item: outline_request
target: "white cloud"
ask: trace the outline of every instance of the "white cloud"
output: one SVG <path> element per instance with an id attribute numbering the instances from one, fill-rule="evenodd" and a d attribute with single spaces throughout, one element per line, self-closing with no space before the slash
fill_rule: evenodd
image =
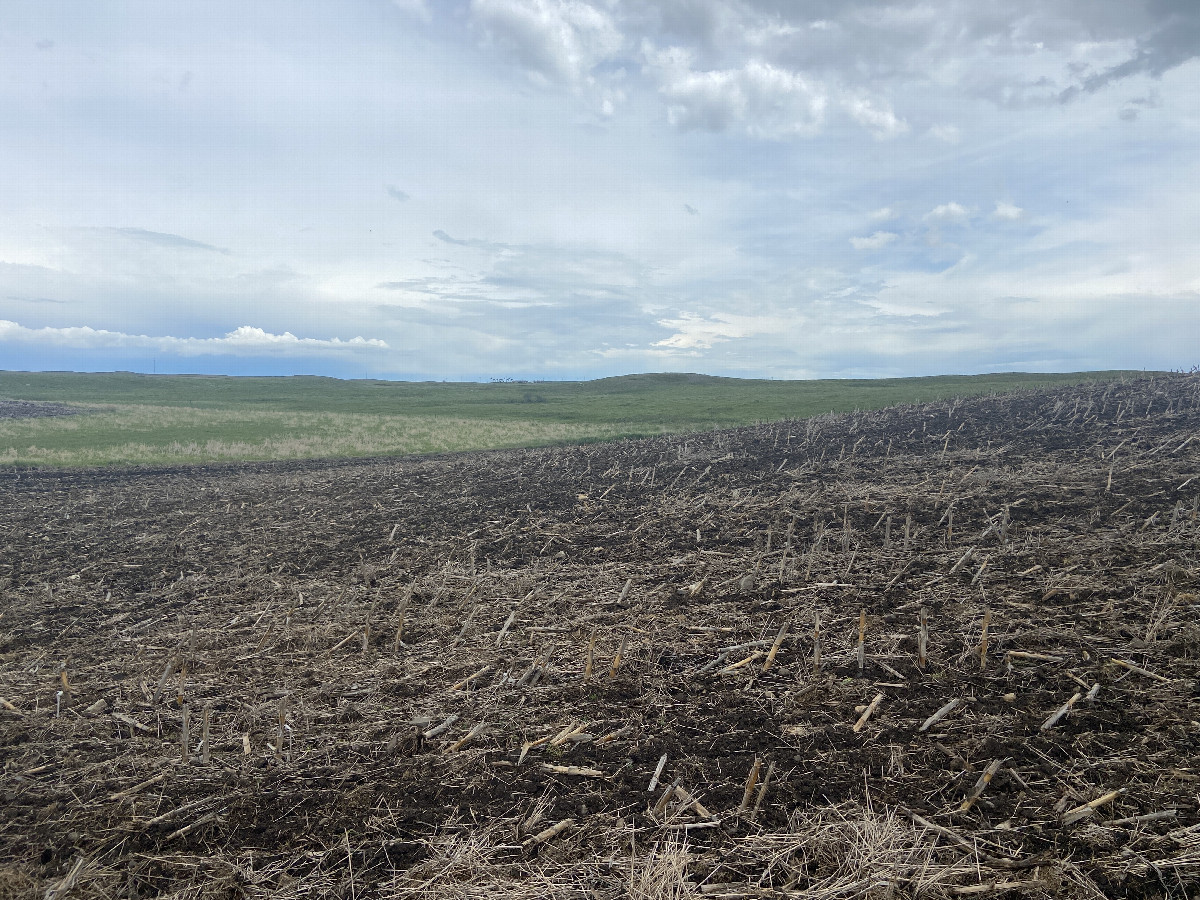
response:
<path id="1" fill-rule="evenodd" d="M 897 117 L 890 105 L 864 95 L 859 94 L 844 97 L 841 104 L 853 120 L 872 131 L 878 139 L 894 137 L 907 131 L 908 125 Z"/>
<path id="2" fill-rule="evenodd" d="M 617 88 L 607 88 L 600 92 L 600 99 L 599 110 L 602 116 L 606 118 L 610 118 L 617 112 L 617 107 L 625 103 L 627 96 L 624 90 Z"/>
<path id="3" fill-rule="evenodd" d="M 656 342 L 651 346 L 665 349 L 689 351 L 711 349 L 715 344 L 764 334 L 779 333 L 796 326 L 797 320 L 778 316 L 766 315 L 755 316 L 719 313 L 707 318 L 686 313 L 675 319 L 659 319 L 657 325 L 675 330 L 671 336 Z"/>
<path id="4" fill-rule="evenodd" d="M 798 73 L 754 59 L 737 69 L 695 70 L 690 52 L 679 47 L 653 54 L 652 67 L 659 79 L 659 92 L 666 104 L 669 123 L 679 128 L 718 131 L 740 128 L 752 136 L 775 138 L 815 132 L 822 123 L 827 103 L 826 92 L 822 86 Z"/>
<path id="5" fill-rule="evenodd" d="M 1010 203 L 1003 201 L 996 201 L 992 217 L 996 219 L 1012 221 L 1020 219 L 1023 214 L 1023 209 Z"/>
<path id="6" fill-rule="evenodd" d="M 549 80 L 577 84 L 582 83 L 597 64 L 613 56 L 621 49 L 623 37 L 608 13 L 578 0 L 471 0 L 470 11 L 473 20 L 480 25 L 491 40 L 513 54 L 528 71 Z"/>
<path id="7" fill-rule="evenodd" d="M 970 217 L 969 211 L 959 203 L 951 201 L 936 207 L 924 216 L 925 220 L 960 224 L 968 221 Z"/>
<path id="8" fill-rule="evenodd" d="M 300 338 L 289 332 L 275 334 L 254 326 L 241 326 L 219 338 L 187 338 L 130 334 L 85 326 L 28 328 L 10 320 L 0 320 L 0 342 L 20 342 L 81 349 L 148 349 L 185 356 L 208 355 L 341 355 L 366 351 L 388 350 L 388 343 L 378 339 L 368 339 L 358 336 L 344 341 L 336 337 L 328 339 Z"/>
<path id="9" fill-rule="evenodd" d="M 854 237 L 850 238 L 850 242 L 855 250 L 871 250 L 880 249 L 890 244 L 899 238 L 896 233 L 883 231 L 877 231 L 867 237 Z"/>
<path id="10" fill-rule="evenodd" d="M 891 206 L 885 206 L 870 213 L 868 217 L 874 221 L 887 221 L 896 218 L 897 213 Z"/>

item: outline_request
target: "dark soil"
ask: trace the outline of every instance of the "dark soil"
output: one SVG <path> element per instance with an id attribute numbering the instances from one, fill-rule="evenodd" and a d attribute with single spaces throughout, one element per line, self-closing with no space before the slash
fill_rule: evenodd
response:
<path id="1" fill-rule="evenodd" d="M 1180 376 L 893 409 L 636 442 L 426 458 L 82 471 L 0 472 L 0 790 L 0 885 L 70 888 L 73 897 L 474 896 L 551 877 L 559 896 L 643 896 L 630 873 L 644 847 L 688 845 L 680 896 L 852 896 L 887 890 L 931 896 L 990 890 L 1049 896 L 1186 897 L 1200 878 L 1200 377 Z M 885 825 L 931 855 L 924 871 L 894 867 L 838 894 L 812 838 L 834 812 Z M 775 767 L 757 813 L 738 809 L 754 760 Z M 790 629 L 769 669 L 764 654 L 785 622 Z M 952 699 L 961 705 L 923 732 L 920 725 Z M 928 621 L 927 662 L 917 659 L 921 613 Z M 681 793 L 652 809 L 674 783 L 702 801 L 698 809 Z M 533 836 L 565 818 L 575 821 L 553 838 Z M 961 809 L 991 763 L 994 777 Z M 819 615 L 821 665 L 813 665 Z"/>
<path id="2" fill-rule="evenodd" d="M 12 400 L 0 399 L 0 419 L 14 419 L 67 416 L 79 414 L 83 411 L 77 408 L 58 403 L 22 400 Z"/>

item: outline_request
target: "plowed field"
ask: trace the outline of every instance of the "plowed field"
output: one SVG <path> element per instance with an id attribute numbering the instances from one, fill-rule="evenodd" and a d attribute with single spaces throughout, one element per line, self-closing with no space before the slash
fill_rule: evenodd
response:
<path id="1" fill-rule="evenodd" d="M 179 468 L 0 472 L 0 897 L 816 897 L 890 896 L 1189 897 L 1200 882 L 1200 377 L 1177 375 L 614 444 L 424 458 Z"/>

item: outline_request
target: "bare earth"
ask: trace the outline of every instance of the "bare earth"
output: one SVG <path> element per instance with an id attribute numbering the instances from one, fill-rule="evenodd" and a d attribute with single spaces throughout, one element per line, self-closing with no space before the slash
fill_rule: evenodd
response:
<path id="1" fill-rule="evenodd" d="M 69 472 L 0 472 L 0 897 L 526 897 L 1187 897 L 1200 881 L 1200 509 L 1200 377 L 1179 375 L 616 444 L 429 458 Z M 928 633 L 924 665 L 918 647 L 922 616 Z"/>
<path id="2" fill-rule="evenodd" d="M 0 399 L 0 419 L 16 419 L 67 416 L 79 414 L 79 409 L 62 404 L 49 402 Z"/>

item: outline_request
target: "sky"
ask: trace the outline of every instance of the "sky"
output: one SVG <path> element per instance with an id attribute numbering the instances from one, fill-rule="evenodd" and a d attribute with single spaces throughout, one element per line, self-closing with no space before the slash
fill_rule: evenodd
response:
<path id="1" fill-rule="evenodd" d="M 1200 9 L 1197 0 L 436 0 L 91 2 L 0 0 L 0 369 L 322 375 L 416 380 L 581 379 L 664 370 L 759 378 L 852 378 L 987 372 L 1192 368 L 1200 363 Z"/>

